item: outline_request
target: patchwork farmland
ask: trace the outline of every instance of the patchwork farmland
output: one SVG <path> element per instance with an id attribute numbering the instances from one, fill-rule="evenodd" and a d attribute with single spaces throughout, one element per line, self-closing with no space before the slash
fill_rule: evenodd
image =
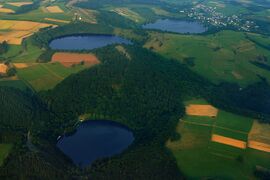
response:
<path id="1" fill-rule="evenodd" d="M 39 29 L 52 26 L 56 26 L 54 25 L 45 23 L 33 22 L 29 21 L 25 21 L 5 20 L 0 20 L 0 42 L 6 41 L 6 42 L 10 44 L 19 45 L 21 44 L 23 39 L 32 35 L 33 33 L 38 31 Z"/>
<path id="2" fill-rule="evenodd" d="M 17 65 L 17 72 L 19 79 L 23 80 L 23 81 L 36 91 L 46 90 L 51 89 L 54 87 L 65 78 L 70 75 L 74 73 L 76 73 L 86 68 L 86 66 L 82 65 L 77 65 L 73 67 L 69 68 L 64 67 L 63 65 L 58 62 L 53 62 L 55 63 L 41 64 L 32 64 L 32 63 L 24 65 Z"/>
<path id="3" fill-rule="evenodd" d="M 189 112 L 184 118 L 180 120 L 176 130 L 177 132 L 181 133 L 181 139 L 174 141 L 169 140 L 167 143 L 167 147 L 172 151 L 182 171 L 187 177 L 191 178 L 206 177 L 215 175 L 217 177 L 226 177 L 229 179 L 245 179 L 248 177 L 254 177 L 253 172 L 256 166 L 263 167 L 269 169 L 270 167 L 270 162 L 266 159 L 270 159 L 270 154 L 268 150 L 269 140 L 264 137 L 269 137 L 270 133 L 268 126 L 262 125 L 258 121 L 245 117 L 226 112 L 221 110 L 217 110 L 217 116 L 207 116 L 204 108 L 201 110 L 201 117 L 199 114 L 200 112 L 199 107 L 206 107 L 215 108 L 202 99 L 186 101 L 186 112 Z M 189 113 L 190 108 L 198 107 L 193 110 L 197 113 Z M 262 129 L 262 127 L 267 129 L 268 130 Z"/>

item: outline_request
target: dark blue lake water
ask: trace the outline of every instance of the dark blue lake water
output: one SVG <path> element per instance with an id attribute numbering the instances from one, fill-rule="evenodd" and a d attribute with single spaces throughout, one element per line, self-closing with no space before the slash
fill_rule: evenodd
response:
<path id="1" fill-rule="evenodd" d="M 81 167 L 84 167 L 91 164 L 94 161 L 98 159 L 112 156 L 120 153 L 124 150 L 133 142 L 134 138 L 133 133 L 126 127 L 120 124 L 114 122 L 108 121 L 88 121 L 79 125 L 76 132 L 72 135 L 63 137 L 58 141 L 57 146 L 62 152 L 72 159 L 75 164 Z"/>
<path id="2" fill-rule="evenodd" d="M 118 36 L 108 35 L 70 35 L 72 36 L 67 36 L 55 39 L 50 42 L 50 46 L 52 49 L 59 50 L 91 50 L 96 48 L 100 48 L 111 44 L 133 44 L 128 40 Z"/>
<path id="3" fill-rule="evenodd" d="M 207 29 L 204 25 L 203 25 L 197 22 L 187 21 L 178 20 L 164 19 L 160 19 L 153 23 L 151 23 L 144 25 L 143 26 L 144 29 L 154 29 L 171 32 L 182 33 L 190 33 L 195 34 L 202 33 L 208 30 Z"/>

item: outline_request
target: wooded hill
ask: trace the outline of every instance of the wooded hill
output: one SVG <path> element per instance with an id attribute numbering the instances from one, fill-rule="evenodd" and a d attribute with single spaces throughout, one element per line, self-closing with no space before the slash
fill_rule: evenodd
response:
<path id="1" fill-rule="evenodd" d="M 203 97 L 216 106 L 229 111 L 256 117 L 269 122 L 269 113 L 268 108 L 270 103 L 269 99 L 270 89 L 268 84 L 263 80 L 259 83 L 243 89 L 233 84 L 224 83 L 220 85 L 215 85 L 196 74 L 187 67 L 174 60 L 166 59 L 148 50 L 135 46 L 124 45 L 121 51 L 112 45 L 93 51 L 102 62 L 101 64 L 68 77 L 59 84 L 52 90 L 40 93 L 38 97 L 30 93 L 22 93 L 17 90 L 8 88 L 1 89 L 0 108 L 4 110 L 1 115 L 6 118 L 0 121 L 6 127 L 10 127 L 10 133 L 14 127 L 22 128 L 22 139 L 19 144 L 0 171 L 0 177 L 4 179 L 9 177 L 20 178 L 38 178 L 49 177 L 53 179 L 61 177 L 71 178 L 116 179 L 179 179 L 183 177 L 179 171 L 174 158 L 165 146 L 165 142 L 170 138 L 175 140 L 181 136 L 175 132 L 175 128 L 180 119 L 184 114 L 183 100 L 192 97 Z M 135 137 L 135 142 L 123 154 L 95 162 L 91 167 L 81 170 L 76 167 L 55 148 L 56 139 L 61 134 L 73 131 L 80 115 L 86 115 L 91 119 L 105 119 L 120 122 L 133 130 Z M 30 150 L 26 145 L 26 131 L 31 129 L 32 143 L 36 146 L 37 151 Z M 21 166 L 17 166 L 16 162 L 20 162 Z"/>

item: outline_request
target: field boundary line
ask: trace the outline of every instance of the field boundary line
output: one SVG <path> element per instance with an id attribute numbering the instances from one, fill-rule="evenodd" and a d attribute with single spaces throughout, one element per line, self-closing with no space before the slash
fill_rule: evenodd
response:
<path id="1" fill-rule="evenodd" d="M 241 130 L 236 130 L 224 127 L 220 126 L 214 125 L 214 127 L 219 128 L 230 131 L 243 134 L 249 134 L 249 132 L 239 131 Z"/>
<path id="2" fill-rule="evenodd" d="M 233 156 L 225 155 L 224 154 L 211 152 L 211 154 L 216 156 L 223 157 L 229 159 L 234 159 Z"/>
<path id="3" fill-rule="evenodd" d="M 182 120 L 181 121 L 188 124 L 200 125 L 201 126 L 213 127 L 214 126 L 210 124 L 206 124 L 193 122 Z"/>
<path id="4" fill-rule="evenodd" d="M 181 121 L 185 123 L 198 125 L 211 127 L 212 126 L 214 130 L 214 128 L 218 128 L 234 132 L 244 134 L 250 134 L 248 132 L 240 131 L 241 130 L 236 130 L 220 126 L 215 125 L 217 123 L 212 124 L 214 125 L 211 124 L 207 124 L 201 123 L 193 122 L 182 120 Z"/>
<path id="5" fill-rule="evenodd" d="M 58 78 L 62 80 L 65 78 L 59 75 L 53 71 L 51 70 L 43 64 L 41 66 L 47 70 L 51 73 Z"/>

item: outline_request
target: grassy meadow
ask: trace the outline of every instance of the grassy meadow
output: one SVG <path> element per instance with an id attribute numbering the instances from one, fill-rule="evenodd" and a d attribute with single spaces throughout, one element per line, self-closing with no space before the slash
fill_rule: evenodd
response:
<path id="1" fill-rule="evenodd" d="M 46 64 L 37 64 L 21 69 L 17 69 L 17 73 L 19 78 L 28 83 L 36 91 L 46 90 L 51 89 L 68 76 L 72 74 L 80 71 L 86 68 L 82 65 L 77 65 L 73 67 L 69 67 L 69 68 L 65 67 L 59 63 L 48 63 Z"/>
<path id="2" fill-rule="evenodd" d="M 151 32 L 150 34 L 151 38 L 146 42 L 145 47 L 157 52 L 166 57 L 175 59 L 190 66 L 191 69 L 216 83 L 227 81 L 237 83 L 243 86 L 254 83 L 259 80 L 258 75 L 265 78 L 270 82 L 270 71 L 256 66 L 250 63 L 250 61 L 255 61 L 257 57 L 264 56 L 270 59 L 270 52 L 266 49 L 258 45 L 247 39 L 245 33 L 232 31 L 222 31 L 217 33 L 208 35 L 189 35 L 171 34 L 167 33 L 163 34 L 156 32 Z M 265 64 L 269 65 L 270 61 Z"/>

